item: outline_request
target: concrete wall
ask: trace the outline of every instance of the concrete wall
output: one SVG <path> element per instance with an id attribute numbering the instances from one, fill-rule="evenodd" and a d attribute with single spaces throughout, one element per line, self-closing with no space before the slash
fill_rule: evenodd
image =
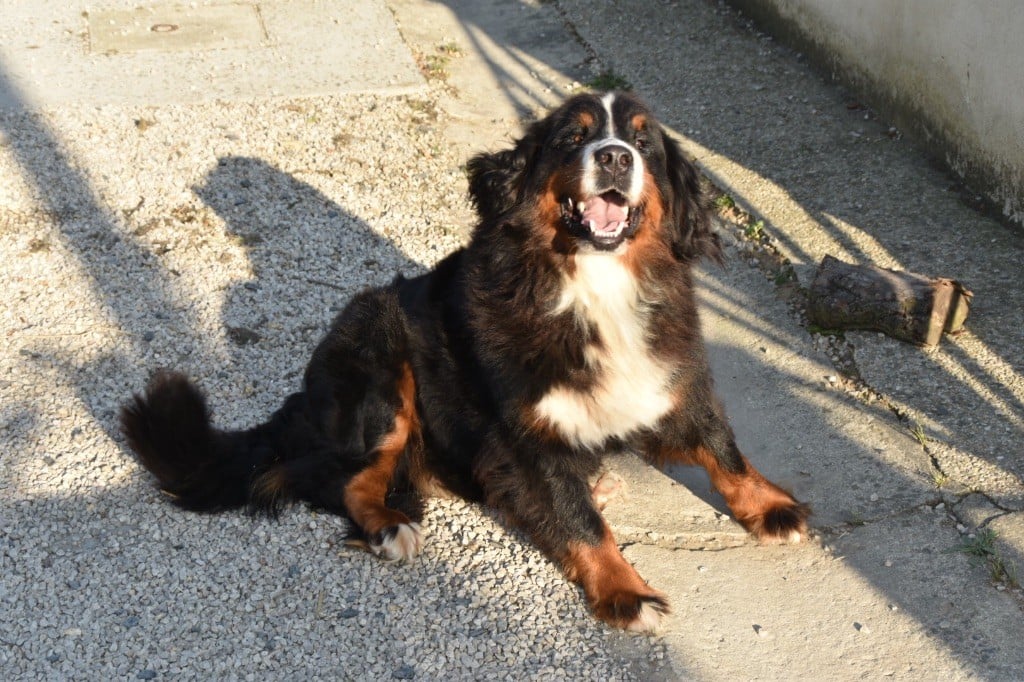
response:
<path id="1" fill-rule="evenodd" d="M 1024 1 L 1010 0 L 731 0 L 732 4 L 754 19 L 763 29 L 804 52 L 865 95 L 866 101 L 938 156 L 975 191 L 985 194 L 1010 221 L 1024 225 Z"/>

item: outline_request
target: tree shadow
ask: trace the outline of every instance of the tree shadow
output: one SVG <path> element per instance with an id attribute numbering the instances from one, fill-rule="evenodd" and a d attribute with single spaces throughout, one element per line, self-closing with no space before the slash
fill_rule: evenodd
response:
<path id="1" fill-rule="evenodd" d="M 117 440 L 116 406 L 128 389 L 127 381 L 113 387 L 102 378 L 133 376 L 137 358 L 146 355 L 145 328 L 147 312 L 161 311 L 164 321 L 182 329 L 189 328 L 187 314 L 169 304 L 167 292 L 175 287 L 173 274 L 164 270 L 134 236 L 122 230 L 115 216 L 97 201 L 85 171 L 63 150 L 63 144 L 41 115 L 32 111 L 2 68 L 0 68 L 0 99 L 10 106 L 0 113 L 0 129 L 39 210 L 25 217 L 25 229 L 40 229 L 53 224 L 61 245 L 70 252 L 88 289 L 82 297 L 96 301 L 109 325 L 120 332 L 116 341 L 98 349 L 88 361 L 62 353 L 52 341 L 61 334 L 26 334 L 22 356 L 36 366 L 51 364 L 57 369 L 51 375 L 55 381 L 71 381 L 79 397 L 109 436 Z M 121 262 L 122 267 L 111 268 L 111 261 Z"/>
<path id="2" fill-rule="evenodd" d="M 244 249 L 253 277 L 228 289 L 222 309 L 223 327 L 232 351 L 232 375 L 244 384 L 260 383 L 259 400 L 274 410 L 287 394 L 300 388 L 301 375 L 315 345 L 327 330 L 332 319 L 354 293 L 367 287 L 384 285 L 401 273 L 413 276 L 424 267 L 401 252 L 393 243 L 315 188 L 263 160 L 249 157 L 222 157 L 193 192 L 224 221 L 226 229 Z M 218 399 L 230 398 L 221 391 Z"/>

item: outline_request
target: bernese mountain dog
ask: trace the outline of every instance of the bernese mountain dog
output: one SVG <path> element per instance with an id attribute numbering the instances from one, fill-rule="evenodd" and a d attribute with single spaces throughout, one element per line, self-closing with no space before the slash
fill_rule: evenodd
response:
<path id="1" fill-rule="evenodd" d="M 314 351 L 301 386 L 267 422 L 240 432 L 215 429 L 202 393 L 182 374 L 162 371 L 122 411 L 122 426 L 132 449 L 178 506 L 204 512 L 240 507 L 272 514 L 296 499 L 349 518 L 354 532 L 373 553 L 388 561 L 413 559 L 422 548 L 422 498 L 440 489 L 489 506 L 522 531 L 581 588 L 597 618 L 629 630 L 653 631 L 669 609 L 665 597 L 646 583 L 622 555 L 589 487 L 608 452 L 630 450 L 656 466 L 678 463 L 703 466 L 739 523 L 763 541 L 798 541 L 806 536 L 808 507 L 763 477 L 740 452 L 714 389 L 698 320 L 691 269 L 699 258 L 722 259 L 720 241 L 711 228 L 697 172 L 642 101 L 629 93 L 579 94 L 530 127 L 511 149 L 477 155 L 468 162 L 469 192 L 480 219 L 467 246 L 446 257 L 429 273 L 355 295 Z"/>

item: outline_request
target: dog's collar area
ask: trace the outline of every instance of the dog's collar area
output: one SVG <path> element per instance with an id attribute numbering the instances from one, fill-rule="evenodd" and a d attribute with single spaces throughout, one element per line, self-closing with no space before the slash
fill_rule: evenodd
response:
<path id="1" fill-rule="evenodd" d="M 585 239 L 601 250 L 614 250 L 626 239 L 634 235 L 639 225 L 642 212 L 642 206 L 630 206 L 625 196 L 619 191 L 611 189 L 585 199 L 575 200 L 571 197 L 566 197 L 561 203 L 561 213 L 563 221 L 573 236 Z"/>

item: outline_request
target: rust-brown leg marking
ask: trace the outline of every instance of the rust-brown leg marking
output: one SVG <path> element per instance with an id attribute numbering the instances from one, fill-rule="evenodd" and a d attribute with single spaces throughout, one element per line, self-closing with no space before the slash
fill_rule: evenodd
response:
<path id="1" fill-rule="evenodd" d="M 376 459 L 372 464 L 355 475 L 345 486 L 344 503 L 350 517 L 362 530 L 369 540 L 371 551 L 387 560 L 411 559 L 422 549 L 422 538 L 419 525 L 411 522 L 402 512 L 386 507 L 385 500 L 394 472 L 411 436 L 419 427 L 415 406 L 415 383 L 411 367 L 405 365 L 397 387 L 401 400 L 401 406 L 395 416 L 393 429 L 380 440 L 376 448 Z"/>
<path id="2" fill-rule="evenodd" d="M 714 454 L 704 447 L 697 447 L 689 457 L 682 455 L 676 459 L 685 463 L 700 465 L 708 471 L 712 484 L 722 495 L 737 521 L 762 541 L 798 542 L 806 537 L 807 530 L 806 523 L 810 510 L 808 506 L 799 502 L 784 490 L 766 479 L 740 454 L 745 469 L 741 472 L 732 472 L 723 468 Z"/>
<path id="3" fill-rule="evenodd" d="M 593 611 L 598 618 L 616 627 L 637 631 L 654 631 L 669 611 L 667 601 L 663 595 L 649 587 L 633 567 L 628 563 L 619 550 L 610 529 L 605 525 L 603 538 L 597 546 L 581 542 L 571 542 L 562 565 L 568 578 L 581 585 Z"/>

